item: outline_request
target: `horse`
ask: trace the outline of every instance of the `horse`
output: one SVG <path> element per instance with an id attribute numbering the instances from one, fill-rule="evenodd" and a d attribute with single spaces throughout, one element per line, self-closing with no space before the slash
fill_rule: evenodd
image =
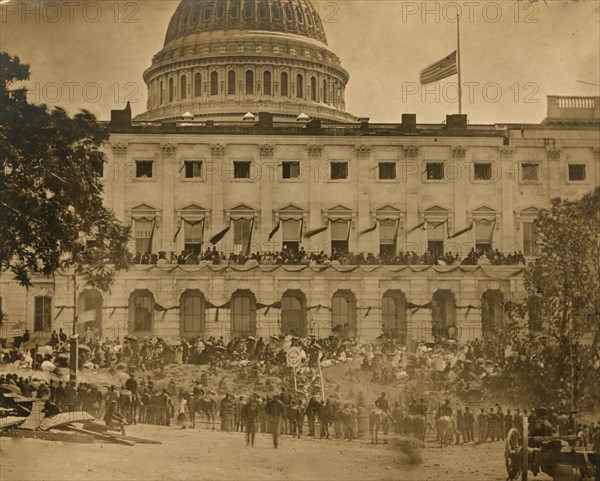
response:
<path id="1" fill-rule="evenodd" d="M 417 439 L 421 441 L 425 441 L 426 428 L 427 424 L 426 418 L 424 415 L 414 414 L 409 414 L 405 419 L 407 431 L 413 436 Z"/>
<path id="2" fill-rule="evenodd" d="M 438 439 L 440 443 L 440 447 L 445 447 L 453 441 L 455 431 L 454 428 L 454 422 L 450 416 L 441 416 L 437 421 L 437 427 Z"/>
<path id="3" fill-rule="evenodd" d="M 348 441 L 352 441 L 355 437 L 354 426 L 354 420 L 351 409 L 347 405 L 342 409 L 340 409 L 337 413 L 341 422 L 344 439 L 348 439 Z"/>
<path id="4" fill-rule="evenodd" d="M 378 444 L 378 433 L 380 428 L 383 428 L 384 435 L 387 434 L 387 425 L 390 420 L 390 415 L 382 409 L 376 408 L 370 412 L 369 422 L 372 444 Z M 387 441 L 384 437 L 383 444 L 387 444 Z"/>
<path id="5" fill-rule="evenodd" d="M 122 389 L 119 398 L 119 408 L 120 412 L 126 420 L 130 425 L 136 423 L 137 411 L 140 401 L 139 395 L 138 394 L 126 389 Z"/>

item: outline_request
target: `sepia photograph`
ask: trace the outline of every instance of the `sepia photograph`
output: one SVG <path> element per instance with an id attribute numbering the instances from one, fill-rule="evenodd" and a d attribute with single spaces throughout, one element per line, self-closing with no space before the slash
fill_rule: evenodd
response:
<path id="1" fill-rule="evenodd" d="M 0 0 L 0 481 L 532 481 L 600 481 L 600 0 Z"/>

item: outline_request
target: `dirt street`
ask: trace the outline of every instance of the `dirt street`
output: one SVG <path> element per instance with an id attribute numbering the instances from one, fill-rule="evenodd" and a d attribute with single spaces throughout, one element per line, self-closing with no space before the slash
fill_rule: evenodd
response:
<path id="1" fill-rule="evenodd" d="M 130 447 L 106 444 L 81 444 L 23 439 L 0 438 L 0 480 L 123 480 L 132 479 L 163 480 L 326 480 L 469 481 L 504 481 L 506 477 L 503 458 L 503 443 L 498 442 L 481 445 L 454 446 L 442 449 L 430 443 L 422 452 L 423 464 L 412 465 L 393 440 L 387 445 L 374 446 L 361 439 L 352 443 L 336 440 L 323 440 L 306 437 L 299 439 L 283 436 L 278 449 L 274 449 L 269 435 L 258 434 L 256 448 L 245 448 L 244 434 L 173 427 L 138 425 L 127 428 L 130 435 L 163 440 L 163 445 L 137 445 Z M 539 480 L 550 479 L 540 475 Z"/>

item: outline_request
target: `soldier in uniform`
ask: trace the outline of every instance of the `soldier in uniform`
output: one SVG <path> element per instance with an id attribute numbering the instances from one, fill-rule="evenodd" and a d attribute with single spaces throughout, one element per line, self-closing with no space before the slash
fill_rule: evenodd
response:
<path id="1" fill-rule="evenodd" d="M 468 406 L 466 406 L 464 415 L 465 429 L 465 442 L 474 442 L 474 424 L 475 420 L 473 414 Z"/>
<path id="2" fill-rule="evenodd" d="M 316 419 L 319 415 L 320 405 L 315 396 L 312 396 L 308 403 L 306 409 L 306 413 L 308 422 L 309 430 L 309 436 L 315 436 L 315 423 Z"/>
<path id="3" fill-rule="evenodd" d="M 477 417 L 478 425 L 478 439 L 480 443 L 487 441 L 488 431 L 488 427 L 487 416 L 484 408 L 481 408 L 480 412 Z"/>
<path id="4" fill-rule="evenodd" d="M 282 417 L 284 416 L 285 410 L 284 406 L 280 399 L 276 397 L 274 397 L 268 400 L 266 409 L 269 417 L 269 423 L 273 439 L 274 448 L 278 448 L 278 443 L 280 431 L 280 426 Z"/>
<path id="5" fill-rule="evenodd" d="M 242 419 L 245 425 L 246 433 L 246 446 L 250 445 L 254 448 L 255 440 L 256 426 L 260 412 L 260 407 L 257 401 L 257 396 L 253 395 L 246 404 L 243 405 L 241 413 Z"/>
<path id="6" fill-rule="evenodd" d="M 514 422 L 514 418 L 511 412 L 511 409 L 507 409 L 507 411 L 505 415 L 504 416 L 504 433 L 505 437 L 507 436 Z"/>
<path id="7" fill-rule="evenodd" d="M 296 437 L 297 430 L 298 415 L 298 411 L 297 402 L 293 399 L 285 409 L 285 413 L 289 427 L 289 433 L 294 437 Z"/>
<path id="8" fill-rule="evenodd" d="M 492 442 L 496 440 L 498 423 L 496 414 L 494 411 L 493 407 L 490 407 L 489 411 L 486 417 L 487 417 L 488 428 L 487 437 L 491 439 Z"/>

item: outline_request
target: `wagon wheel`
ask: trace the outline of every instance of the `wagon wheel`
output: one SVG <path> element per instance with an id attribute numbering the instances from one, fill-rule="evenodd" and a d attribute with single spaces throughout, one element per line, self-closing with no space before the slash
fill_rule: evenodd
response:
<path id="1" fill-rule="evenodd" d="M 520 432 L 516 428 L 511 428 L 507 435 L 505 443 L 505 462 L 509 480 L 514 480 L 521 471 L 522 467 L 521 465 L 522 441 Z"/>

